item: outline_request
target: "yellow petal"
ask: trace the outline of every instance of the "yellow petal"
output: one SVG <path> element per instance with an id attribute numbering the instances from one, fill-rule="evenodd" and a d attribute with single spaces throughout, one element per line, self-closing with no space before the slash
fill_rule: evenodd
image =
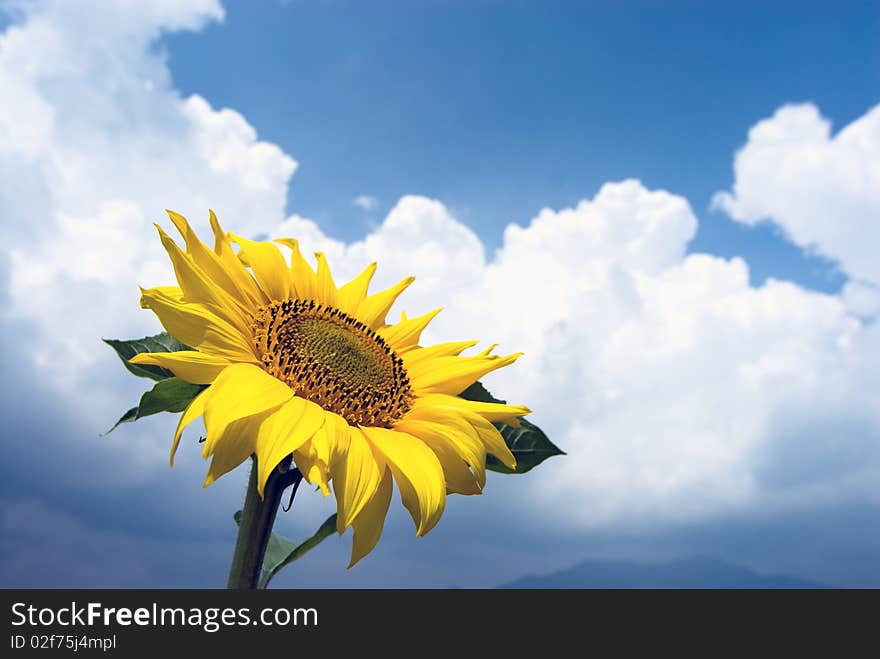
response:
<path id="1" fill-rule="evenodd" d="M 283 257 L 277 246 L 269 242 L 252 241 L 230 233 L 231 240 L 240 246 L 239 257 L 244 263 L 250 267 L 266 296 L 272 301 L 282 301 L 291 297 L 291 285 L 289 273 Z"/>
<path id="2" fill-rule="evenodd" d="M 436 456 L 426 444 L 413 436 L 397 430 L 373 427 L 360 427 L 370 441 L 386 459 L 400 490 L 403 503 L 412 516 L 417 528 L 417 535 L 422 536 L 431 530 L 439 520 L 445 507 L 445 479 L 441 465 Z"/>
<path id="3" fill-rule="evenodd" d="M 519 426 L 519 417 L 529 413 L 529 409 L 525 407 L 465 400 L 457 397 L 441 395 L 427 395 L 417 399 L 405 419 L 434 419 L 443 424 L 453 425 L 459 428 L 470 426 L 489 453 L 493 455 L 509 468 L 514 470 L 516 461 L 499 430 L 491 423 L 498 422 Z"/>
<path id="4" fill-rule="evenodd" d="M 453 396 L 445 394 L 425 394 L 416 398 L 413 402 L 413 410 L 428 407 L 444 407 L 463 410 L 476 414 L 491 422 L 504 423 L 515 427 L 519 427 L 519 418 L 528 414 L 532 411 L 525 406 L 467 400 L 458 396 Z"/>
<path id="5" fill-rule="evenodd" d="M 301 472 L 304 479 L 309 483 L 317 486 L 325 497 L 330 496 L 329 479 L 329 464 L 319 456 L 319 452 L 316 446 L 325 443 L 325 431 L 323 427 L 316 432 L 314 436 L 299 449 L 293 453 L 294 462 Z"/>
<path id="6" fill-rule="evenodd" d="M 510 469 L 516 469 L 516 460 L 497 428 L 488 421 L 477 415 L 470 416 L 466 417 L 477 431 L 479 436 L 486 446 L 488 453 L 492 454 Z"/>
<path id="7" fill-rule="evenodd" d="M 317 486 L 325 497 L 329 496 L 330 467 L 332 454 L 338 455 L 338 449 L 335 445 L 339 440 L 339 431 L 336 421 L 342 418 L 331 412 L 324 411 L 324 425 L 298 450 L 294 452 L 294 461 L 302 473 L 306 481 Z"/>
<path id="8" fill-rule="evenodd" d="M 354 533 L 351 560 L 347 568 L 352 567 L 375 548 L 382 534 L 384 523 L 390 504 L 392 492 L 392 482 L 390 470 L 385 470 L 373 496 L 362 509 L 360 513 L 352 522 Z"/>
<path id="9" fill-rule="evenodd" d="M 226 426 L 235 420 L 277 408 L 293 397 L 293 392 L 287 385 L 271 376 L 260 368 L 251 364 L 236 364 L 225 369 L 208 389 L 210 396 L 205 405 L 204 417 L 207 435 L 202 454 L 206 457 L 212 453 L 216 442 L 221 437 Z"/>
<path id="10" fill-rule="evenodd" d="M 468 495 L 481 494 L 482 488 L 475 476 L 468 467 L 468 463 L 463 459 L 454 443 L 445 436 L 432 432 L 424 432 L 413 436 L 423 441 L 432 449 L 440 462 L 443 469 L 446 480 L 447 493 L 454 493 Z"/>
<path id="11" fill-rule="evenodd" d="M 198 237 L 184 216 L 170 210 L 165 210 L 184 239 L 187 249 L 187 253 L 194 262 L 214 284 L 222 288 L 231 296 L 238 300 L 247 299 L 245 294 L 241 289 L 237 281 L 224 265 L 219 256 L 207 247 Z"/>
<path id="12" fill-rule="evenodd" d="M 337 503 L 337 529 L 340 534 L 348 527 L 374 495 L 380 481 L 380 470 L 369 444 L 360 431 L 349 427 L 347 447 L 344 454 L 331 463 L 330 472 Z"/>
<path id="13" fill-rule="evenodd" d="M 316 300 L 318 293 L 316 273 L 304 258 L 299 248 L 299 244 L 296 239 L 288 238 L 281 238 L 274 241 L 288 247 L 292 250 L 290 271 L 293 288 L 295 295 L 298 299 L 311 300 Z"/>
<path id="14" fill-rule="evenodd" d="M 474 475 L 477 485 L 481 490 L 486 484 L 486 446 L 473 426 L 458 415 L 443 412 L 424 415 L 420 417 L 411 413 L 396 424 L 395 428 L 413 435 L 431 445 L 447 441 L 465 463 L 469 465 Z"/>
<path id="15" fill-rule="evenodd" d="M 414 277 L 407 277 L 399 283 L 384 291 L 372 295 L 366 298 L 362 301 L 354 315 L 372 329 L 376 330 L 385 324 L 385 319 L 389 310 L 401 293 L 414 281 Z"/>
<path id="16" fill-rule="evenodd" d="M 234 421 L 225 428 L 222 435 L 214 445 L 212 458 L 203 487 L 207 487 L 223 475 L 238 466 L 255 452 L 257 434 L 261 425 L 270 413 L 264 412 Z"/>
<path id="17" fill-rule="evenodd" d="M 209 277 L 192 259 L 189 255 L 185 254 L 164 231 L 159 225 L 155 225 L 160 235 L 161 241 L 169 256 L 185 302 L 210 305 L 214 314 L 243 331 L 247 329 L 247 315 L 239 300 L 229 294 L 213 281 Z"/>
<path id="18" fill-rule="evenodd" d="M 325 421 L 324 428 L 326 432 L 327 454 L 326 452 L 328 464 L 335 464 L 337 461 L 345 459 L 348 449 L 352 428 L 344 418 L 335 413 L 331 412 L 325 410 Z"/>
<path id="19" fill-rule="evenodd" d="M 461 441 L 463 433 L 471 442 L 475 439 L 483 447 L 485 451 L 497 457 L 500 461 L 511 469 L 515 469 L 516 461 L 500 433 L 489 421 L 474 413 L 462 408 L 442 407 L 437 406 L 412 409 L 405 418 L 421 421 L 427 420 L 436 422 L 445 427 L 453 427 L 461 432 L 454 435 L 450 432 L 449 436 L 452 441 Z M 469 464 L 474 465 L 466 457 Z"/>
<path id="20" fill-rule="evenodd" d="M 169 465 L 173 466 L 175 454 L 183 431 L 189 424 L 204 413 L 205 405 L 210 389 L 206 389 L 197 395 L 191 402 L 181 416 L 174 434 L 172 445 L 169 458 Z"/>
<path id="21" fill-rule="evenodd" d="M 369 265 L 354 279 L 339 288 L 337 299 L 340 310 L 350 315 L 354 315 L 357 311 L 358 307 L 365 298 L 368 290 L 369 284 L 376 270 L 377 264 L 374 262 Z"/>
<path id="22" fill-rule="evenodd" d="M 329 266 L 323 253 L 316 251 L 315 256 L 317 261 L 316 292 L 317 296 L 316 301 L 320 302 L 326 305 L 337 307 L 337 289 L 330 270 Z"/>
<path id="23" fill-rule="evenodd" d="M 513 363 L 523 353 L 516 353 L 505 356 L 443 357 L 422 361 L 406 368 L 415 394 L 442 393 L 456 395 L 488 373 Z"/>
<path id="24" fill-rule="evenodd" d="M 214 252 L 223 259 L 224 252 L 234 253 L 229 243 L 226 233 L 222 228 L 216 215 L 213 210 L 209 209 L 209 222 L 215 239 L 214 246 Z"/>
<path id="25" fill-rule="evenodd" d="M 185 303 L 182 289 L 178 286 L 159 286 L 148 289 L 141 288 L 142 291 L 146 290 L 153 291 L 165 298 L 168 298 L 180 303 Z M 141 304 L 142 308 L 143 304 Z"/>
<path id="26" fill-rule="evenodd" d="M 310 483 L 316 484 L 321 491 L 323 496 L 325 497 L 329 496 L 330 492 L 328 483 L 327 468 L 322 464 L 316 461 L 311 464 L 307 470 L 306 480 Z"/>
<path id="27" fill-rule="evenodd" d="M 317 405 L 295 395 L 271 414 L 260 426 L 256 441 L 258 476 L 258 491 L 262 497 L 266 481 L 273 470 L 283 458 L 298 449 L 315 434 L 324 422 L 324 411 Z"/>
<path id="28" fill-rule="evenodd" d="M 437 344 L 427 347 L 417 347 L 406 351 L 401 354 L 407 369 L 414 368 L 419 364 L 439 357 L 456 356 L 468 348 L 475 346 L 479 342 L 475 341 L 459 341 Z"/>
<path id="29" fill-rule="evenodd" d="M 328 433 L 327 417 L 332 414 L 322 410 L 324 414 L 325 423 L 318 432 L 317 431 L 310 441 L 309 451 L 315 460 L 321 463 L 321 465 L 326 467 L 327 478 L 329 479 L 329 470 L 331 450 L 331 435 L 335 435 L 336 432 Z"/>
<path id="30" fill-rule="evenodd" d="M 378 333 L 388 343 L 390 347 L 396 351 L 415 346 L 418 344 L 422 332 L 429 323 L 442 309 L 436 309 L 436 310 L 415 318 L 409 319 L 403 319 L 397 324 L 380 329 Z"/>
<path id="31" fill-rule="evenodd" d="M 210 224 L 215 238 L 214 250 L 226 270 L 242 291 L 246 294 L 253 304 L 265 304 L 269 301 L 251 274 L 247 270 L 233 250 L 226 234 L 222 229 L 213 211 L 209 211 Z"/>
<path id="32" fill-rule="evenodd" d="M 140 353 L 130 359 L 129 363 L 160 366 L 169 370 L 177 377 L 194 384 L 210 384 L 219 374 L 222 370 L 234 363 L 225 357 L 194 351 L 176 351 L 178 352 Z"/>
<path id="33" fill-rule="evenodd" d="M 257 362 L 252 348 L 241 332 L 205 305 L 183 302 L 178 298 L 166 294 L 167 288 L 142 289 L 141 306 L 152 310 L 168 333 L 183 343 L 204 352 L 239 362 Z"/>

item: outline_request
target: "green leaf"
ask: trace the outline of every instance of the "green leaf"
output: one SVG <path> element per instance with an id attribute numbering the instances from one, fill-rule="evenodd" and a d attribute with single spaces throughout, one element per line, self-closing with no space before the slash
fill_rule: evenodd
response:
<path id="1" fill-rule="evenodd" d="M 481 382 L 477 381 L 459 394 L 459 397 L 469 400 L 480 402 L 497 403 L 506 404 L 506 401 L 495 398 L 485 387 Z"/>
<path id="2" fill-rule="evenodd" d="M 281 569 L 300 558 L 336 531 L 337 513 L 329 516 L 312 536 L 301 542 L 295 543 L 273 532 L 270 536 L 262 566 L 262 576 L 260 582 L 260 588 L 265 589 L 270 581 Z M 241 511 L 237 511 L 234 516 L 235 523 L 240 524 Z"/>
<path id="3" fill-rule="evenodd" d="M 155 380 L 161 380 L 173 377 L 173 372 L 159 366 L 131 364 L 128 360 L 137 354 L 145 352 L 173 352 L 191 349 L 170 336 L 166 331 L 162 333 L 152 336 L 129 340 L 103 339 L 106 344 L 113 348 L 127 369 L 136 376 L 149 378 Z"/>
<path id="4" fill-rule="evenodd" d="M 495 424 L 517 461 L 516 470 L 511 470 L 505 466 L 493 456 L 487 456 L 486 469 L 507 474 L 515 473 L 520 474 L 525 473 L 549 458 L 558 455 L 566 455 L 563 451 L 553 444 L 542 430 L 525 419 L 520 419 L 520 429 L 499 422 Z M 476 382 L 461 393 L 460 397 L 473 401 L 499 403 L 507 402 L 496 398 L 479 382 Z"/>
<path id="5" fill-rule="evenodd" d="M 525 419 L 520 420 L 521 427 L 517 428 L 504 424 L 495 424 L 517 461 L 516 470 L 511 470 L 491 455 L 487 456 L 486 469 L 508 474 L 515 473 L 520 474 L 525 473 L 549 458 L 558 455 L 566 454 L 554 444 L 550 440 L 541 429 Z"/>
<path id="6" fill-rule="evenodd" d="M 122 423 L 134 422 L 137 418 L 139 407 L 133 407 L 123 414 L 120 418 L 110 429 L 106 431 L 103 435 L 107 435 L 119 425 Z"/>
<path id="7" fill-rule="evenodd" d="M 164 411 L 171 412 L 182 412 L 189 404 L 206 386 L 188 383 L 174 376 L 158 381 L 151 390 L 143 394 L 137 407 L 131 408 L 108 430 L 104 434 L 108 434 L 120 424 L 134 421 L 140 418 Z"/>

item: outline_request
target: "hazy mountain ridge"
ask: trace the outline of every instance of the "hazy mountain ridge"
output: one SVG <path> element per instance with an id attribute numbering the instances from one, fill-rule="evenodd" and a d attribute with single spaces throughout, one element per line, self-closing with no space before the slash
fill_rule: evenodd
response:
<path id="1" fill-rule="evenodd" d="M 562 589 L 597 588 L 717 588 L 740 589 L 747 588 L 770 589 L 808 589 L 833 587 L 828 585 L 782 574 L 762 574 L 745 567 L 707 556 L 694 556 L 666 562 L 650 562 L 595 560 L 588 560 L 566 569 L 544 575 L 528 575 L 498 587 L 504 588 L 537 589 L 541 588 Z"/>

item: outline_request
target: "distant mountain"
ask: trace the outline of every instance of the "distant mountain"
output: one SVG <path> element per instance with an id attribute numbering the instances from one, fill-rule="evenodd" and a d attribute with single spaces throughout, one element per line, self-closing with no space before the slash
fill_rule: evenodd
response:
<path id="1" fill-rule="evenodd" d="M 696 556 L 664 563 L 592 560 L 583 562 L 565 570 L 541 576 L 525 576 L 498 588 L 541 589 L 615 588 L 619 589 L 646 588 L 804 589 L 826 588 L 830 586 L 785 575 L 766 575 L 757 573 L 747 568 L 710 557 Z"/>

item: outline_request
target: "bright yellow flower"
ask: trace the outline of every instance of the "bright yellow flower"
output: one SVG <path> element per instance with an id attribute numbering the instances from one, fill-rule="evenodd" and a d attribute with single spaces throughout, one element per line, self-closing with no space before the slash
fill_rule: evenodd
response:
<path id="1" fill-rule="evenodd" d="M 290 266 L 276 244 L 248 240 L 222 231 L 213 212 L 210 217 L 215 241 L 213 251 L 201 242 L 183 216 L 169 211 L 169 216 L 185 240 L 185 252 L 157 225 L 161 240 L 170 257 L 179 286 L 142 289 L 141 306 L 153 310 L 168 333 L 194 350 L 169 353 L 141 353 L 131 362 L 163 366 L 187 382 L 210 385 L 185 409 L 173 438 L 171 463 L 184 427 L 203 415 L 206 433 L 202 457 L 212 457 L 205 482 L 206 486 L 256 453 L 260 495 L 271 471 L 290 453 L 305 479 L 328 495 L 331 483 L 337 501 L 339 534 L 352 525 L 354 532 L 351 566 L 371 551 L 379 540 L 392 495 L 392 477 L 421 537 L 435 526 L 443 512 L 447 493 L 479 494 L 484 487 L 487 452 L 512 469 L 516 461 L 492 422 L 518 425 L 518 418 L 530 412 L 526 407 L 464 400 L 457 395 L 487 373 L 513 363 L 519 355 L 497 356 L 490 349 L 473 356 L 460 356 L 474 341 L 453 342 L 426 347 L 419 346 L 420 334 L 439 310 L 389 325 L 384 322 L 391 306 L 414 279 L 409 277 L 387 290 L 368 295 L 368 286 L 377 265 L 371 264 L 356 278 L 338 288 L 323 253 L 316 253 L 317 270 L 304 259 L 294 238 L 276 240 L 292 251 Z"/>

